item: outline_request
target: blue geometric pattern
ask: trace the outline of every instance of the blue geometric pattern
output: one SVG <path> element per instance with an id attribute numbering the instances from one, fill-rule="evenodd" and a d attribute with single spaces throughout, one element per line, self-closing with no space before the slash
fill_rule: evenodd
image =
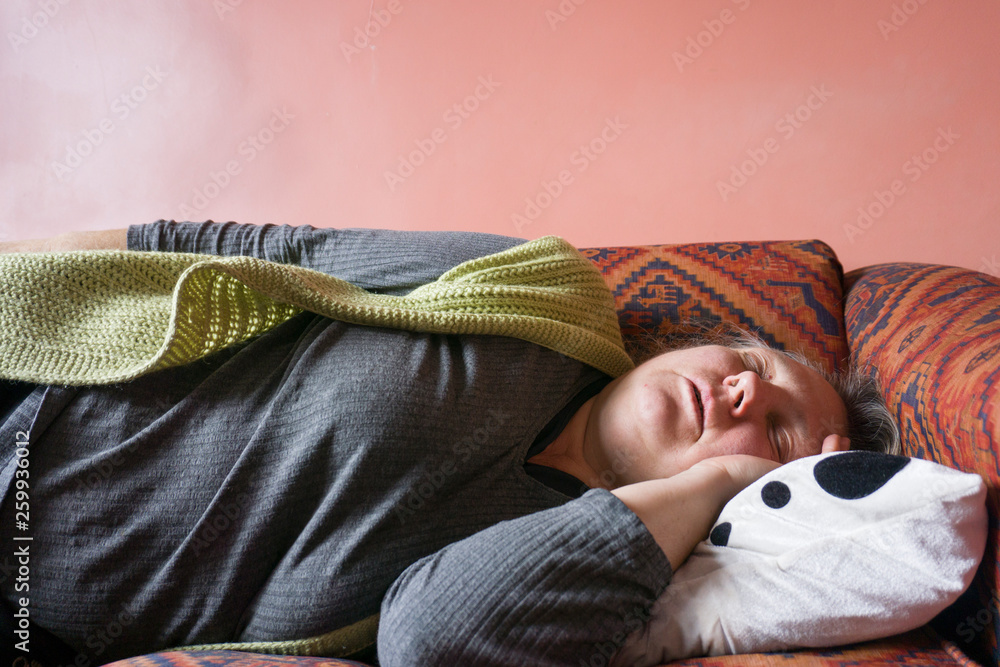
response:
<path id="1" fill-rule="evenodd" d="M 1000 316 L 1000 280 L 985 274 L 955 267 L 903 263 L 871 266 L 846 277 L 852 285 L 845 302 L 845 319 L 852 357 L 880 368 L 885 397 L 902 431 L 904 453 L 982 475 L 988 485 L 987 504 L 991 517 L 986 553 L 970 591 L 944 615 L 953 620 L 937 628 L 970 655 L 990 656 L 994 665 L 1000 657 L 997 640 L 1000 635 L 1000 611 L 997 594 L 1000 577 L 998 517 L 1000 513 Z M 981 618 L 981 631 L 972 632 L 970 619 Z"/>
<path id="2" fill-rule="evenodd" d="M 628 339 L 648 333 L 667 335 L 679 324 L 694 321 L 704 324 L 731 323 L 758 333 L 770 346 L 798 351 L 831 371 L 847 361 L 847 349 L 843 333 L 841 268 L 831 248 L 819 241 L 791 242 L 713 243 L 585 249 L 581 251 L 601 269 L 616 299 L 623 335 Z"/>

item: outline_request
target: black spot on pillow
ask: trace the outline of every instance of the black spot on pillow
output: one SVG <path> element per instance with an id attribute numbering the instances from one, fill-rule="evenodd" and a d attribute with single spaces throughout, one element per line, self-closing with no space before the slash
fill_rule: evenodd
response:
<path id="1" fill-rule="evenodd" d="M 772 481 L 765 485 L 761 491 L 761 496 L 763 501 L 768 507 L 776 509 L 784 507 L 790 501 L 791 495 L 791 491 L 787 485 L 779 481 Z"/>
<path id="2" fill-rule="evenodd" d="M 709 538 L 712 544 L 716 546 L 727 546 L 732 526 L 730 522 L 723 522 L 714 527 L 710 534 Z"/>
<path id="3" fill-rule="evenodd" d="M 815 465 L 813 474 L 819 486 L 832 496 L 844 499 L 859 499 L 871 494 L 883 486 L 911 460 L 907 457 L 864 451 L 851 451 L 826 458 Z"/>

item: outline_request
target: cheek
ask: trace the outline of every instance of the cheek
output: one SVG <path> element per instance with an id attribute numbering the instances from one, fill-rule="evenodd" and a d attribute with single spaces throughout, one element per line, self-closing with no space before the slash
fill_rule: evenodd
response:
<path id="1" fill-rule="evenodd" d="M 727 430 L 721 433 L 718 439 L 713 443 L 711 456 L 733 455 L 738 454 L 755 456 L 768 459 L 773 459 L 773 453 L 765 433 L 760 430 L 749 425 L 742 425 Z"/>

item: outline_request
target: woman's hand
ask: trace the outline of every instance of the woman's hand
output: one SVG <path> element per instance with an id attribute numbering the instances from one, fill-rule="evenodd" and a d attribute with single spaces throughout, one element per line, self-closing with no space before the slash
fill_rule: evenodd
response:
<path id="1" fill-rule="evenodd" d="M 620 487 L 612 492 L 639 517 L 663 551 L 675 571 L 680 566 L 698 543 L 706 538 L 712 525 L 727 502 L 741 490 L 781 464 L 773 461 L 746 455 L 727 455 L 704 460 L 685 471 L 668 478 L 645 481 Z"/>
<path id="2" fill-rule="evenodd" d="M 59 252 L 79 250 L 89 250 L 110 249 L 127 250 L 127 228 L 122 229 L 91 231 L 74 231 L 47 238 L 0 242 L 0 253 L 49 252 Z"/>
<path id="3" fill-rule="evenodd" d="M 724 471 L 730 480 L 732 492 L 726 502 L 743 489 L 767 473 L 781 466 L 781 464 L 771 460 L 749 455 L 727 455 L 705 459 L 692 466 L 692 470 L 700 468 L 712 468 Z"/>

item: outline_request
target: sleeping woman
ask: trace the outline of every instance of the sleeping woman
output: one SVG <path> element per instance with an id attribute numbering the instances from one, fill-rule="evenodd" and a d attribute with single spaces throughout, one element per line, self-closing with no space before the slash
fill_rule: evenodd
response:
<path id="1" fill-rule="evenodd" d="M 658 353 L 616 378 L 552 350 L 518 338 L 424 333 L 344 323 L 304 311 L 261 335 L 193 362 L 113 385 L 67 386 L 0 381 L 0 440 L 8 467 L 17 441 L 29 442 L 31 495 L 30 593 L 20 591 L 15 574 L 0 575 L 5 624 L 28 595 L 34 651 L 58 664 L 88 665 L 179 646 L 313 639 L 350 636 L 359 655 L 387 664 L 577 664 L 590 658 L 597 644 L 623 644 L 730 498 L 769 470 L 800 457 L 852 448 L 892 451 L 898 441 L 875 387 L 865 376 L 827 376 L 803 360 L 745 337 L 695 343 Z M 161 221 L 108 232 L 74 233 L 47 240 L 2 244 L 2 252 L 107 248 L 249 256 L 312 268 L 380 294 L 403 295 L 463 262 L 516 246 L 524 240 L 478 233 L 414 232 Z M 5 488 L 0 540 L 15 545 L 14 493 Z"/>

